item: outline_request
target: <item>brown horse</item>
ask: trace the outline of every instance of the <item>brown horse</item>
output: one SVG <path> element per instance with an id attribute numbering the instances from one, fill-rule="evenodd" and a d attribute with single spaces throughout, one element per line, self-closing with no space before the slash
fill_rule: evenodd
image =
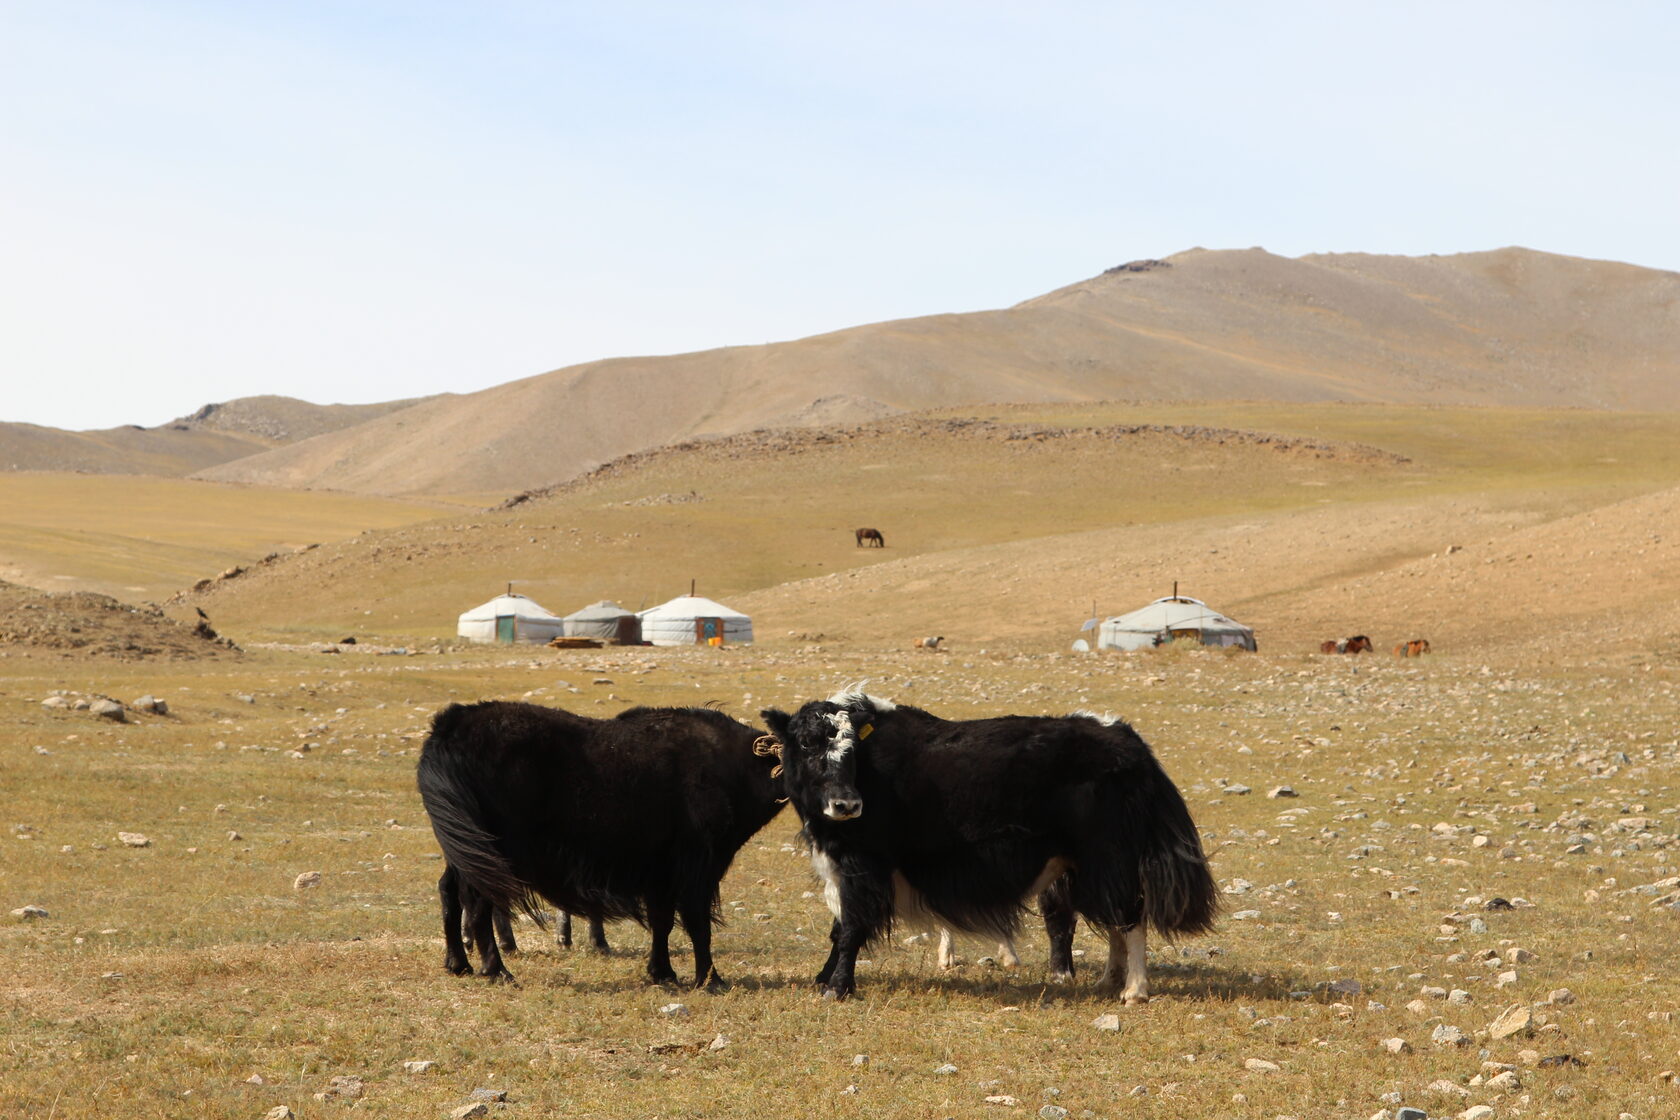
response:
<path id="1" fill-rule="evenodd" d="M 1418 657 L 1431 652 L 1430 642 L 1425 639 L 1414 639 L 1397 645 L 1394 649 L 1394 655 L 1398 657 Z"/>
<path id="2" fill-rule="evenodd" d="M 1374 646 L 1369 637 L 1365 635 L 1357 635 L 1336 640 L 1328 640 L 1321 642 L 1320 648 L 1322 653 L 1329 654 L 1357 654 L 1361 652 L 1374 652 Z"/>
<path id="3" fill-rule="evenodd" d="M 867 543 L 870 546 L 884 548 L 884 539 L 880 531 L 874 528 L 858 528 L 855 532 L 857 547 L 865 547 Z"/>

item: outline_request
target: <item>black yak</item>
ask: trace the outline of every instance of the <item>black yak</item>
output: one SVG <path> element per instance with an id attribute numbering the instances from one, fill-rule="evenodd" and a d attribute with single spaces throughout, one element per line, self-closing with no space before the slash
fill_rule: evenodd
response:
<path id="1" fill-rule="evenodd" d="M 1111 953 L 1099 983 L 1130 1003 L 1146 1001 L 1145 926 L 1167 935 L 1208 930 L 1217 911 L 1218 895 L 1188 808 L 1144 741 L 1123 722 L 1082 714 L 1061 718 L 1016 716 L 953 722 L 853 690 L 806 704 L 792 715 L 773 709 L 760 713 L 781 745 L 786 791 L 800 816 L 834 921 L 830 956 L 817 978 L 827 994 L 842 998 L 854 992 L 857 951 L 904 919 L 1002 938 L 1015 930 L 1024 902 L 1051 887 L 1064 894 L 1067 908 L 1107 934 Z"/>
<path id="2" fill-rule="evenodd" d="M 418 763 L 417 784 L 449 868 L 458 878 L 458 890 L 481 961 L 482 976 L 510 980 L 492 932 L 494 911 L 520 909 L 542 921 L 543 902 L 593 920 L 632 919 L 653 935 L 646 973 L 656 982 L 676 982 L 667 940 L 678 916 L 693 945 L 697 985 L 721 983 L 713 967 L 710 942 L 720 882 L 738 849 L 777 813 L 781 792 L 772 759 L 754 750 L 762 733 L 712 709 L 632 708 L 611 719 L 592 719 L 553 708 L 515 702 L 451 705 L 437 714 Z M 445 900 L 446 968 L 460 975 L 470 969 L 458 927 L 450 928 Z"/>

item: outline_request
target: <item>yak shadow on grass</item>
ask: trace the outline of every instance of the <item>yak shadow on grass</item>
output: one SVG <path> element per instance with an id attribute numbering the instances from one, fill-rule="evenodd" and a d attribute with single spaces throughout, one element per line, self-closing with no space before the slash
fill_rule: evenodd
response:
<path id="1" fill-rule="evenodd" d="M 908 974 L 900 971 L 860 972 L 859 994 L 875 989 L 899 992 L 936 990 L 981 1000 L 1000 1000 L 1009 1004 L 1063 1002 L 1071 1004 L 1110 1005 L 1117 999 L 1117 990 L 1102 991 L 1095 984 L 1101 973 L 1101 965 L 1079 969 L 1071 983 L 1050 981 L 1042 968 L 1025 967 L 1016 971 L 963 965 L 946 972 Z M 1273 975 L 1257 976 L 1235 968 L 1204 963 L 1180 964 L 1149 968 L 1150 997 L 1194 1002 L 1211 1001 L 1288 1001 L 1305 986 L 1299 978 Z"/>
<path id="2" fill-rule="evenodd" d="M 866 1001 L 874 995 L 936 992 L 981 1002 L 1018 1005 L 1025 1004 L 1112 1005 L 1118 992 L 1098 990 L 1096 982 L 1101 966 L 1082 969 L 1071 983 L 1050 982 L 1044 968 L 1000 969 L 969 965 L 942 972 L 887 968 L 860 970 L 858 993 L 852 999 Z M 520 972 L 517 986 L 590 995 L 609 995 L 661 990 L 676 996 L 705 994 L 709 991 L 752 992 L 808 991 L 814 999 L 821 995 L 815 980 L 816 962 L 808 969 L 781 968 L 770 974 L 760 972 L 728 975 L 721 989 L 697 989 L 688 982 L 654 984 L 640 972 L 640 959 L 627 951 L 615 951 L 614 957 L 627 968 L 621 973 L 581 975 L 563 955 L 533 954 L 526 960 L 532 966 Z M 1188 1002 L 1285 1002 L 1298 1000 L 1311 986 L 1298 976 L 1252 974 L 1236 968 L 1194 961 L 1150 968 L 1151 997 Z M 484 983 L 480 977 L 462 977 L 462 981 Z M 1313 1000 L 1329 998 L 1314 992 Z"/>

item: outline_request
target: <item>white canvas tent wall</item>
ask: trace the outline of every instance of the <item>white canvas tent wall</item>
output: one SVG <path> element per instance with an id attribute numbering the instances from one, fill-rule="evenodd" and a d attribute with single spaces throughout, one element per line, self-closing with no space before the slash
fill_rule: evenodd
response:
<path id="1" fill-rule="evenodd" d="M 490 642 L 544 644 L 563 633 L 563 620 L 523 595 L 509 593 L 502 595 L 459 615 L 457 635 L 475 642 Z"/>
<path id="2" fill-rule="evenodd" d="M 709 637 L 720 636 L 725 644 L 740 644 L 753 642 L 751 617 L 706 598 L 694 595 L 684 595 L 640 613 L 643 640 L 657 646 L 706 644 Z"/>
<path id="3" fill-rule="evenodd" d="M 639 620 L 637 614 L 609 601 L 603 600 L 574 612 L 563 619 L 565 636 L 593 638 L 624 643 L 633 643 L 641 640 Z"/>
<path id="4" fill-rule="evenodd" d="M 1106 619 L 1099 626 L 1097 648 L 1126 650 L 1152 648 L 1179 638 L 1192 638 L 1210 646 L 1238 646 L 1250 650 L 1257 649 L 1253 630 L 1213 610 L 1200 600 L 1168 596 L 1127 614 Z"/>

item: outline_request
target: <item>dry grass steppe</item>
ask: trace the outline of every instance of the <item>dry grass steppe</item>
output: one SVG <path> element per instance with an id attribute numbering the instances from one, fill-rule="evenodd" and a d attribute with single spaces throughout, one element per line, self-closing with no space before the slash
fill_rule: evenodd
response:
<path id="1" fill-rule="evenodd" d="M 235 663 L 74 665 L 16 656 L 3 663 L 0 779 L 7 791 L 6 907 L 41 906 L 48 916 L 0 922 L 12 979 L 1 985 L 0 1114 L 21 1116 L 256 1117 L 283 1103 L 304 1119 L 342 1114 L 346 1102 L 316 1099 L 342 1077 L 362 1081 L 361 1114 L 445 1117 L 480 1087 L 507 1091 L 507 1116 L 752 1115 L 1026 1116 L 1050 1104 L 1077 1116 L 1366 1117 L 1401 1100 L 1445 1116 L 1484 1103 L 1502 1117 L 1671 1116 L 1678 1098 L 1667 1073 L 1680 1063 L 1680 983 L 1675 980 L 1676 674 L 1671 662 L 1625 672 L 1539 670 L 1451 651 L 1420 661 L 1181 650 L 1109 657 L 1006 648 L 939 655 L 853 645 L 711 650 L 454 650 L 411 656 L 256 651 Z M 557 951 L 526 926 L 513 989 L 444 975 L 435 902 L 436 849 L 413 787 L 413 765 L 430 713 L 448 701 L 520 696 L 606 715 L 628 704 L 716 702 L 747 718 L 868 676 L 874 690 L 954 716 L 1094 707 L 1128 715 L 1185 791 L 1210 850 L 1227 909 L 1214 935 L 1152 950 L 1153 1003 L 1115 1008 L 1088 987 L 1100 946 L 1082 931 L 1080 983 L 1047 985 L 1042 931 L 1028 929 L 1019 972 L 979 964 L 980 944 L 948 975 L 907 929 L 868 954 L 859 999 L 834 1005 L 812 991 L 828 921 L 787 812 L 744 848 L 724 886 L 718 963 L 735 986 L 720 995 L 646 987 L 640 976 L 646 936 L 632 926 L 609 926 L 613 956 Z M 55 690 L 166 697 L 171 712 L 118 725 L 40 705 Z M 1532 1014 L 1528 1030 L 1495 1040 L 1487 1027 L 1513 1004 Z M 1092 1025 L 1109 1011 L 1121 1016 L 1117 1034 Z M 323 873 L 318 888 L 293 887 L 307 871 Z"/>

